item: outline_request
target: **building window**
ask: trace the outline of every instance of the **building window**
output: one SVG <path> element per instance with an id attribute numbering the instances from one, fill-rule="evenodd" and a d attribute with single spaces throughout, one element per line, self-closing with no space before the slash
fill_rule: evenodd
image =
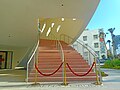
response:
<path id="1" fill-rule="evenodd" d="M 83 36 L 83 41 L 87 41 L 87 36 Z"/>
<path id="2" fill-rule="evenodd" d="M 94 40 L 98 39 L 98 35 L 93 35 Z"/>
<path id="3" fill-rule="evenodd" d="M 94 43 L 94 48 L 98 48 L 99 46 L 99 44 L 98 43 Z"/>

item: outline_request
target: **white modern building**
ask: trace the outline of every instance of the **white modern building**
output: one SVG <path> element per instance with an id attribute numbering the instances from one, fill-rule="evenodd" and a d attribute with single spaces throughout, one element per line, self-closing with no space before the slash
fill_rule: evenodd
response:
<path id="1" fill-rule="evenodd" d="M 99 59 L 103 59 L 107 58 L 107 50 L 106 45 L 104 40 L 105 36 L 104 31 L 103 33 L 103 29 L 91 30 L 85 29 L 81 35 L 78 39 L 79 42 L 79 40 L 84 42 L 83 43 L 83 44 L 89 46 L 95 51 L 98 56 Z M 84 53 L 81 54 L 83 54 L 85 59 L 88 60 L 89 56 L 89 52 L 84 49 L 80 48 L 82 47 L 77 47 L 76 42 L 72 45 L 79 51 L 80 53 L 82 49 Z"/>
<path id="2" fill-rule="evenodd" d="M 98 5 L 100 0 L 34 0 L 7 0 L 0 0 L 0 57 L 5 60 L 2 63 L 2 68 L 7 69 L 11 68 L 13 69 L 17 66 L 23 61 L 27 62 L 29 59 L 31 55 L 32 51 L 36 45 L 38 37 L 38 26 L 37 28 L 38 22 L 37 24 L 38 20 L 40 24 L 40 29 L 42 33 L 42 34 L 40 38 L 44 39 L 48 39 L 48 34 L 50 35 L 51 33 L 55 35 L 58 39 L 62 33 L 63 34 L 71 36 L 71 37 L 75 39 L 71 41 L 74 42 L 80 35 L 92 17 Z"/>

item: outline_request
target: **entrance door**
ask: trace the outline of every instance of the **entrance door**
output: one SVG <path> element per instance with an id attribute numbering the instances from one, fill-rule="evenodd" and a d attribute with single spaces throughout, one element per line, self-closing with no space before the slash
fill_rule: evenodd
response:
<path id="1" fill-rule="evenodd" d="M 13 52 L 9 51 L 0 51 L 0 69 L 11 69 L 12 67 L 12 58 Z"/>
<path id="2" fill-rule="evenodd" d="M 0 69 L 5 69 L 5 65 L 6 57 L 6 52 L 0 52 Z"/>

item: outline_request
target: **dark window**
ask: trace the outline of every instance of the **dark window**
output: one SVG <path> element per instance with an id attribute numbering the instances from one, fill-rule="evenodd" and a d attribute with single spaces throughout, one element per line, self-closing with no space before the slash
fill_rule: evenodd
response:
<path id="1" fill-rule="evenodd" d="M 98 48 L 99 46 L 99 44 L 98 43 L 94 43 L 94 48 Z"/>
<path id="2" fill-rule="evenodd" d="M 87 41 L 87 36 L 83 36 L 83 41 Z"/>
<path id="3" fill-rule="evenodd" d="M 93 35 L 94 40 L 98 39 L 98 35 Z"/>

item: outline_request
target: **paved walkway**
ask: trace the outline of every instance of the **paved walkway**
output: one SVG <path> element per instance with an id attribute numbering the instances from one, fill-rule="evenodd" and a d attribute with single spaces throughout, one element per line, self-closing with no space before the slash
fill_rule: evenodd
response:
<path id="1" fill-rule="evenodd" d="M 103 78 L 103 81 L 106 82 L 120 82 L 120 70 L 108 69 L 103 69 L 101 70 L 109 74 L 109 76 Z"/>
<path id="2" fill-rule="evenodd" d="M 120 90 L 120 70 L 106 69 L 101 69 L 104 71 L 108 74 L 110 75 L 108 76 L 103 78 L 103 84 L 101 85 L 95 85 L 91 83 L 72 83 L 67 86 L 63 86 L 59 83 L 60 84 L 56 83 L 52 83 L 51 85 L 51 83 L 47 84 L 49 83 L 41 83 L 40 85 L 36 85 L 36 86 L 30 84 L 30 83 L 28 84 L 24 82 L 0 82 L 0 90 Z"/>

